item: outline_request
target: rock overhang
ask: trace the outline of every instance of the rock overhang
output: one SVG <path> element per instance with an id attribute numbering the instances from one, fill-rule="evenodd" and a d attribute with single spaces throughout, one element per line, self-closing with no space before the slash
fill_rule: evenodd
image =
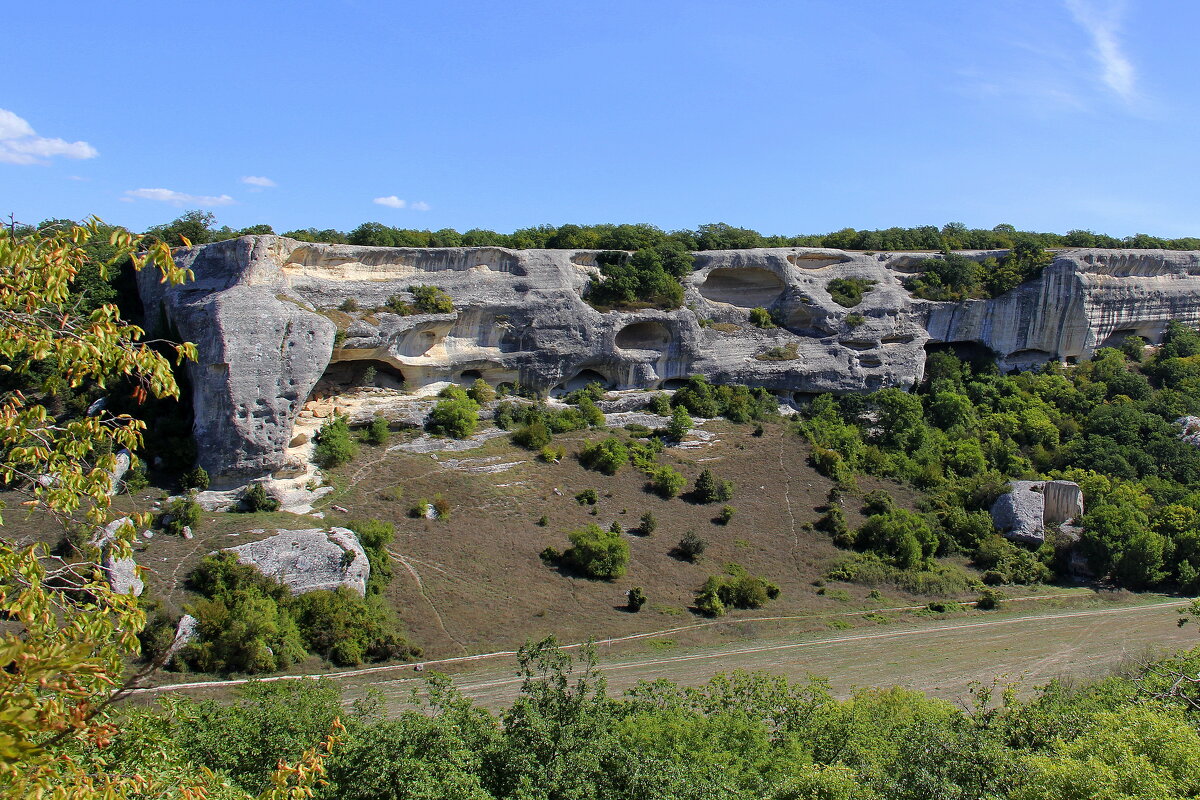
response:
<path id="1" fill-rule="evenodd" d="M 789 393 L 853 393 L 893 386 L 909 389 L 922 379 L 927 346 L 956 345 L 990 348 L 1006 368 L 1086 356 L 1124 330 L 1154 337 L 1171 318 L 1200 324 L 1200 253 L 1082 250 L 1059 253 L 1039 278 L 992 300 L 945 303 L 913 299 L 901 282 L 935 254 L 850 252 L 823 248 L 769 248 L 695 253 L 695 270 L 683 278 L 685 306 L 674 311 L 597 311 L 582 299 L 588 282 L 598 274 L 596 251 L 483 248 L 386 248 L 307 243 L 259 235 L 179 251 L 177 262 L 195 272 L 195 283 L 166 288 L 143 272 L 138 283 L 148 313 L 198 345 L 199 361 L 190 367 L 200 462 L 214 478 L 214 485 L 235 485 L 280 470 L 298 413 L 333 363 L 369 362 L 405 390 L 480 377 L 494 385 L 508 383 L 548 392 L 594 375 L 610 388 L 657 388 L 692 374 Z M 386 310 L 390 297 L 410 298 L 409 286 L 439 285 L 456 303 L 452 314 L 402 316 Z M 827 287 L 835 277 L 873 282 L 859 304 L 849 309 L 834 302 Z M 762 306 L 781 325 L 760 329 L 749 322 L 749 309 Z M 778 362 L 756 358 L 775 347 L 796 355 Z M 1000 252 L 971 252 L 977 260 Z"/>

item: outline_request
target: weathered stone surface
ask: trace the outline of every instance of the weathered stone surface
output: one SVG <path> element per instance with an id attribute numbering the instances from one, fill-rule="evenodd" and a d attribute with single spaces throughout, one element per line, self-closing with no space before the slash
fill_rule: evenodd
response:
<path id="1" fill-rule="evenodd" d="M 104 527 L 96 531 L 92 538 L 92 544 L 101 550 L 101 569 L 112 590 L 119 594 L 127 594 L 131 593 L 135 596 L 140 596 L 144 590 L 144 583 L 138 575 L 136 560 L 132 557 L 116 558 L 111 544 L 120 529 L 132 521 L 127 517 L 121 517 L 110 522 Z"/>
<path id="2" fill-rule="evenodd" d="M 1011 540 L 1037 545 L 1043 543 L 1047 524 L 1062 526 L 1083 516 L 1083 497 L 1078 485 L 1069 481 L 1011 481 L 1010 491 L 1000 496 L 991 507 L 992 523 L 1000 533 Z"/>
<path id="3" fill-rule="evenodd" d="M 259 541 L 228 548 L 243 563 L 251 564 L 264 574 L 283 582 L 295 595 L 318 590 L 332 590 L 343 585 L 365 596 L 369 565 L 366 554 L 354 533 L 346 528 L 334 527 L 327 529 L 280 530 L 275 535 Z"/>
<path id="4" fill-rule="evenodd" d="M 138 276 L 148 319 L 169 323 L 198 346 L 199 360 L 191 369 L 199 459 L 219 490 L 269 474 L 300 469 L 286 454 L 298 415 L 313 425 L 341 407 L 357 422 L 381 413 L 391 421 L 418 424 L 426 408 L 395 400 L 400 391 L 432 390 L 446 382 L 516 383 L 542 390 L 568 391 L 596 380 L 612 389 L 671 388 L 690 374 L 703 373 L 716 382 L 738 382 L 775 390 L 785 402 L 795 393 L 868 391 L 888 386 L 908 388 L 922 378 L 927 345 L 973 345 L 995 350 L 1003 366 L 1027 366 L 1053 359 L 1079 358 L 1135 332 L 1154 342 L 1171 319 L 1200 324 L 1200 252 L 1072 250 L 1058 254 L 1040 277 L 994 300 L 948 303 L 914 300 L 900 283 L 929 255 L 907 253 L 869 253 L 803 248 L 698 252 L 693 273 L 684 279 L 686 307 L 672 311 L 598 312 L 581 299 L 597 267 L 593 251 L 548 250 L 379 248 L 305 243 L 267 235 L 248 237 L 180 251 L 177 260 L 196 274 L 195 283 L 166 288 L 146 272 Z M 439 285 L 454 298 L 454 313 L 401 316 L 386 311 L 387 299 L 415 284 Z M 834 277 L 876 281 L 859 306 L 849 309 L 834 303 L 826 287 Z M 769 309 L 783 325 L 764 330 L 749 324 L 749 311 L 758 305 Z M 755 358 L 773 348 L 793 348 L 797 357 L 776 361 Z M 353 387 L 366 387 L 365 400 L 348 406 L 338 398 Z M 336 310 L 350 298 L 364 311 L 347 313 Z M 345 331 L 334 349 L 335 330 Z"/>
<path id="5" fill-rule="evenodd" d="M 189 614 L 184 614 L 180 619 L 177 625 L 174 637 L 163 658 L 163 664 L 167 663 L 185 646 L 197 637 L 199 623 L 197 619 Z"/>

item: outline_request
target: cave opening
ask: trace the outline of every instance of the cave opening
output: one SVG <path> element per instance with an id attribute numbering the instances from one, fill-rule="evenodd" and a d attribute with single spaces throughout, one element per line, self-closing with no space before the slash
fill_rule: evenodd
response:
<path id="1" fill-rule="evenodd" d="M 700 294 L 709 300 L 745 308 L 764 307 L 771 305 L 778 299 L 786 288 L 782 279 L 770 270 L 757 267 L 747 268 L 717 268 L 712 270 L 699 288 Z"/>
<path id="2" fill-rule="evenodd" d="M 401 391 L 405 389 L 405 377 L 402 371 L 390 363 L 374 359 L 336 361 L 330 364 L 315 385 L 311 395 L 315 399 L 346 393 L 358 388 L 375 387 Z"/>

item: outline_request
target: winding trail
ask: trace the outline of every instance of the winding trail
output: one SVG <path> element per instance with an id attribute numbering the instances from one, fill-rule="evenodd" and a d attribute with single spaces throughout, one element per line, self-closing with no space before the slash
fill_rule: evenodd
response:
<path id="1" fill-rule="evenodd" d="M 405 556 L 391 549 L 386 549 L 387 554 L 400 563 L 410 574 L 414 579 L 421 595 L 432 611 L 439 628 L 445 636 L 456 644 L 464 655 L 468 654 L 468 650 L 462 642 L 449 632 L 439 611 L 427 592 L 421 575 Z"/>
<path id="2" fill-rule="evenodd" d="M 796 527 L 796 519 L 790 498 L 791 475 L 785 464 L 784 455 L 784 446 L 790 433 L 785 429 L 780 439 L 778 455 L 780 470 L 784 477 L 784 495 L 785 503 L 790 522 L 790 530 L 792 542 L 790 555 L 798 570 L 801 566 L 798 554 L 799 542 Z"/>

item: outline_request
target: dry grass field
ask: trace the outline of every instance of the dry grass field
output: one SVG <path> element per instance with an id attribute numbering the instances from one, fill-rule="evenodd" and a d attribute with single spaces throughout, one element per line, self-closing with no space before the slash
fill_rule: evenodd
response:
<path id="1" fill-rule="evenodd" d="M 138 561 L 149 569 L 149 589 L 169 607 L 181 608 L 190 600 L 183 579 L 206 552 L 273 534 L 275 529 L 341 524 L 355 518 L 377 518 L 395 523 L 394 577 L 387 596 L 429 661 L 515 649 L 524 642 L 554 634 L 562 643 L 644 636 L 602 648 L 605 658 L 658 658 L 664 654 L 707 653 L 711 655 L 616 670 L 613 681 L 652 676 L 695 682 L 724 668 L 770 669 L 798 676 L 809 671 L 834 677 L 836 686 L 907 683 L 931 689 L 1005 671 L 1004 651 L 1020 652 L 1023 665 L 1044 645 L 1046 660 L 1077 651 L 1082 640 L 1046 634 L 1053 625 L 1021 643 L 1016 625 L 966 630 L 970 640 L 946 646 L 980 658 L 976 669 L 951 658 L 946 668 L 929 665 L 928 658 L 949 652 L 939 643 L 908 635 L 853 639 L 857 632 L 897 631 L 908 624 L 922 630 L 963 620 L 996 619 L 999 612 L 966 612 L 945 617 L 923 611 L 874 614 L 872 610 L 924 606 L 930 599 L 883 586 L 873 598 L 868 587 L 831 582 L 817 586 L 829 566 L 846 555 L 813 527 L 832 484 L 807 465 L 807 445 L 781 422 L 766 424 L 761 436 L 752 435 L 753 427 L 712 420 L 704 428 L 712 435 L 705 446 L 668 449 L 661 459 L 693 480 L 706 467 L 736 484 L 733 519 L 726 525 L 717 524 L 721 504 L 698 505 L 681 498 L 665 500 L 647 490 L 645 476 L 628 465 L 612 477 L 584 469 L 573 456 L 583 442 L 607 435 L 599 430 L 557 436 L 569 455 L 559 464 L 545 464 L 500 436 L 466 452 L 412 453 L 394 448 L 417 434 L 396 434 L 387 447 L 362 447 L 357 459 L 328 476 L 337 490 L 322 501 L 324 520 L 285 514 L 205 513 L 191 542 L 161 533 L 139 543 Z M 538 554 L 548 546 L 565 549 L 569 531 L 593 522 L 606 528 L 619 522 L 632 551 L 628 574 L 613 582 L 592 580 L 544 563 Z M 779 585 L 780 597 L 760 610 L 734 611 L 714 626 L 691 609 L 696 588 L 732 562 Z M 1043 587 L 1032 590 L 1008 589 L 1011 597 L 1074 594 L 1078 597 L 1013 605 L 1004 615 L 1080 606 L 1099 602 L 1090 590 Z M 861 524 L 859 497 L 874 488 L 887 489 L 903 507 L 912 507 L 914 494 L 898 485 L 866 478 L 845 505 L 850 525 Z M 762 649 L 725 658 L 723 649 L 794 642 L 796 638 L 831 637 L 827 654 L 845 653 L 831 661 L 814 660 L 811 646 Z M 451 503 L 449 519 L 430 520 L 408 516 L 413 503 L 438 497 Z M 708 549 L 694 564 L 671 553 L 688 530 L 708 540 Z M 1120 652 L 1119 621 L 1112 619 L 1112 634 L 1087 639 L 1089 659 Z M 10 527 L 34 538 L 55 539 L 60 533 L 10 515 Z M 625 611 L 625 591 L 642 586 L 649 601 L 639 614 Z M 647 510 L 659 520 L 657 529 L 647 537 L 633 531 Z M 511 676 L 512 658 L 472 666 Z M 599 495 L 595 507 L 577 503 L 573 496 L 590 487 Z M 1159 624 L 1144 641 L 1180 642 Z M 294 671 L 324 673 L 332 668 L 313 658 Z M 117 502 L 146 507 L 156 495 L 152 491 Z M 162 674 L 161 684 L 207 677 Z"/>

